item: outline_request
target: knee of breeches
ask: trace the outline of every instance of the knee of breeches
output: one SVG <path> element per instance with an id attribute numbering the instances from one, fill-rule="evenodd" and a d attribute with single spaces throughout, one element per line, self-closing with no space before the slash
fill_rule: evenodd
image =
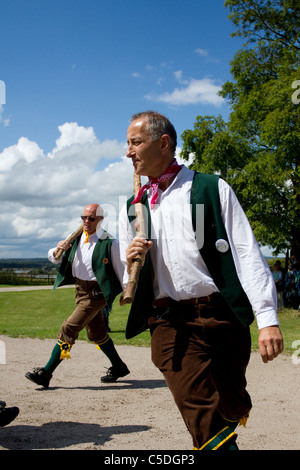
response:
<path id="1" fill-rule="evenodd" d="M 65 321 L 64 321 L 61 327 L 59 335 L 59 339 L 65 342 L 67 342 L 71 344 L 74 344 L 78 337 L 80 330 L 77 326 L 70 325 L 67 320 Z"/>

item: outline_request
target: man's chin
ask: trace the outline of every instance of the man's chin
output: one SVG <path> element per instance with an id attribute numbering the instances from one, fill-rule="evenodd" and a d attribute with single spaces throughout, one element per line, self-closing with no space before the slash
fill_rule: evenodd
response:
<path id="1" fill-rule="evenodd" d="M 145 172 L 141 167 L 136 166 L 134 167 L 135 173 L 139 176 L 147 176 Z"/>

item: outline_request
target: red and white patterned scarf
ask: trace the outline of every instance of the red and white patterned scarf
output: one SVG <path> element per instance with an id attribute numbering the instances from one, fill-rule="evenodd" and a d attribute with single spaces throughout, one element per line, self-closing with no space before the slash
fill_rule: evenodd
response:
<path id="1" fill-rule="evenodd" d="M 181 169 L 184 165 L 179 165 L 175 158 L 173 163 L 169 166 L 163 174 L 156 178 L 150 178 L 146 184 L 142 186 L 134 200 L 132 202 L 133 205 L 141 200 L 143 195 L 148 189 L 152 188 L 152 196 L 150 206 L 152 210 L 156 203 L 158 195 L 158 187 L 160 182 L 164 182 L 177 175 L 177 174 Z"/>

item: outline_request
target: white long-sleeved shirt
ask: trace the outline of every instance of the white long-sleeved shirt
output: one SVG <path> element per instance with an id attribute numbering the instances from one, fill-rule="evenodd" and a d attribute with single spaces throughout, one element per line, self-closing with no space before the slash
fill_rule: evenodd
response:
<path id="1" fill-rule="evenodd" d="M 209 295 L 218 290 L 202 258 L 195 240 L 195 234 L 192 224 L 190 208 L 190 193 L 194 172 L 184 166 L 168 188 L 164 191 L 159 190 L 159 196 L 158 203 L 151 212 L 151 238 L 154 242 L 150 252 L 152 262 L 154 270 L 154 295 L 156 299 L 170 297 L 176 300 L 182 300 Z M 277 301 L 277 295 L 271 272 L 262 254 L 247 218 L 231 187 L 224 180 L 219 179 L 219 188 L 222 218 L 226 229 L 235 265 L 240 282 L 249 299 L 256 317 L 259 329 L 279 324 L 276 311 Z M 128 219 L 126 207 L 121 209 L 119 230 L 121 259 L 126 266 L 126 250 L 132 239 L 132 232 Z M 124 284 L 126 284 L 128 276 L 125 268 L 124 273 Z M 148 198 L 151 199 L 151 188 L 148 192 Z"/>
<path id="2" fill-rule="evenodd" d="M 96 278 L 92 268 L 92 255 L 97 242 L 103 233 L 103 229 L 99 228 L 93 235 L 89 235 L 88 242 L 85 244 L 86 236 L 83 232 L 82 234 L 76 250 L 72 264 L 72 275 L 76 278 L 87 281 L 96 281 Z M 112 265 L 121 285 L 123 285 L 124 271 L 124 265 L 120 259 L 119 240 L 113 239 L 111 247 L 111 251 Z M 55 251 L 56 247 L 50 249 L 48 252 L 48 260 L 55 264 L 59 264 L 62 260 L 62 256 L 57 260 L 54 258 L 53 253 Z"/>

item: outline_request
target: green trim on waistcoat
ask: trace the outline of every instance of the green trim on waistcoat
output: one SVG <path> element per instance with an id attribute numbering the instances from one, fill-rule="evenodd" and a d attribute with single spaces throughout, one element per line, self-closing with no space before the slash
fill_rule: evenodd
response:
<path id="1" fill-rule="evenodd" d="M 101 239 L 98 240 L 95 246 L 92 257 L 92 268 L 100 288 L 110 309 L 117 295 L 123 291 L 113 267 L 111 257 L 111 246 L 113 239 L 106 231 L 104 231 Z M 61 286 L 75 283 L 75 280 L 72 274 L 72 264 L 78 245 L 81 235 L 79 235 L 74 241 L 72 246 L 64 254 L 52 291 Z"/>
<path id="2" fill-rule="evenodd" d="M 227 252 L 222 253 L 217 250 L 215 244 L 217 240 L 222 239 L 227 241 L 229 246 L 227 234 L 221 216 L 218 186 L 219 177 L 215 175 L 208 175 L 195 172 L 191 190 L 190 200 L 191 204 L 193 226 L 196 233 L 196 210 L 197 204 L 203 204 L 204 214 L 204 245 L 198 248 L 216 285 L 227 303 L 240 321 L 245 326 L 251 324 L 254 318 L 250 303 L 239 281 L 234 264 L 230 248 Z M 130 339 L 148 328 L 148 319 L 152 312 L 153 288 L 152 275 L 151 277 L 152 269 L 149 250 L 147 254 L 143 268 L 141 269 L 139 281 L 135 295 L 135 298 L 130 310 L 126 328 L 126 338 Z M 142 201 L 148 211 L 150 218 L 150 212 L 148 204 L 147 194 L 144 194 Z M 133 221 L 136 216 L 128 216 L 134 233 Z M 148 218 L 148 238 L 150 239 L 151 224 Z M 130 207 L 133 197 L 127 201 L 127 210 Z"/>
<path id="3" fill-rule="evenodd" d="M 221 214 L 218 185 L 219 177 L 215 175 L 208 175 L 200 173 L 195 173 L 191 191 L 192 217 L 194 230 L 196 231 L 196 204 L 203 204 L 204 212 L 204 242 L 200 252 L 203 259 L 215 283 L 226 302 L 243 325 L 248 327 L 253 321 L 254 317 L 251 305 L 242 287 L 237 274 L 229 243 L 228 238 Z M 227 241 L 229 249 L 225 252 L 218 251 L 216 247 L 216 241 L 221 239 Z"/>
<path id="4" fill-rule="evenodd" d="M 92 258 L 92 267 L 101 290 L 106 300 L 107 304 L 110 309 L 112 308 L 112 304 L 118 294 L 122 293 L 122 288 L 113 267 L 111 257 L 111 245 L 113 240 L 111 238 L 107 238 L 103 240 L 99 239 L 95 247 Z"/>

